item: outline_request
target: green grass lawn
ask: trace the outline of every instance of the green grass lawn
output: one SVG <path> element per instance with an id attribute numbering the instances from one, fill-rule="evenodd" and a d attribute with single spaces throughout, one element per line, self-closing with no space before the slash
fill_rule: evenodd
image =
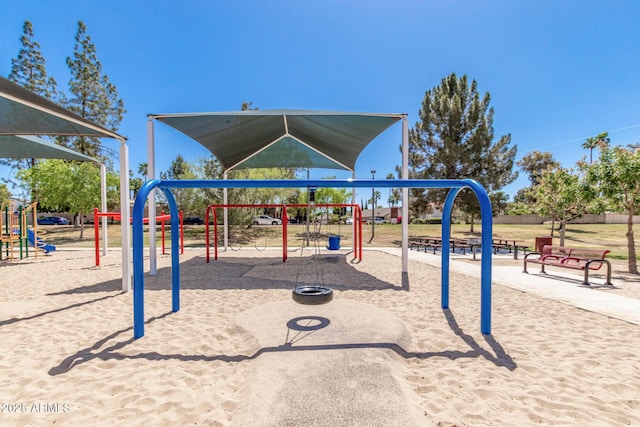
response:
<path id="1" fill-rule="evenodd" d="M 565 246 L 580 247 L 603 247 L 611 250 L 611 258 L 627 259 L 627 239 L 625 235 L 627 228 L 626 224 L 575 224 L 567 226 Z M 268 246 L 282 246 L 282 226 L 253 226 L 232 229 L 230 236 L 230 245 L 235 246 L 259 247 Z M 47 233 L 41 236 L 47 242 L 55 245 L 77 247 L 90 247 L 94 246 L 93 227 L 85 227 L 84 236 L 80 239 L 80 230 L 71 226 L 44 226 L 38 228 Z M 550 235 L 550 225 L 532 225 L 494 224 L 492 233 L 494 237 L 522 240 L 532 251 L 535 245 L 535 238 L 539 236 L 546 237 Z M 401 241 L 401 226 L 389 224 L 375 225 L 375 235 L 370 244 L 372 229 L 371 225 L 362 224 L 364 247 L 380 247 L 399 246 Z M 318 230 L 318 243 L 326 246 L 329 235 L 340 235 L 342 247 L 351 247 L 352 226 L 342 225 L 324 225 Z M 185 247 L 203 247 L 205 243 L 205 225 L 185 225 Z M 306 235 L 306 228 L 303 224 L 288 225 L 288 247 L 304 246 Z M 432 224 L 426 225 L 410 224 L 409 229 L 409 236 L 441 236 L 441 225 Z M 481 236 L 481 225 L 476 223 L 472 234 L 468 224 L 453 224 L 451 237 L 463 239 Z M 109 247 L 120 247 L 120 225 L 108 225 Z M 560 239 L 557 231 L 553 238 L 553 245 L 559 245 Z M 311 225 L 311 243 L 314 243 L 314 229 Z M 170 231 L 166 232 L 166 243 L 170 244 Z M 219 241 L 222 242 L 222 227 L 219 227 Z M 158 244 L 160 244 L 160 227 L 158 227 Z"/>

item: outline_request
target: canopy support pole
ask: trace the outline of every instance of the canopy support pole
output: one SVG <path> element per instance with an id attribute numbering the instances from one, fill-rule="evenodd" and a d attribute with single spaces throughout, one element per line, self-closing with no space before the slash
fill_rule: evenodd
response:
<path id="1" fill-rule="evenodd" d="M 226 206 L 228 203 L 228 190 L 227 187 L 223 188 L 223 203 L 225 206 L 223 209 L 224 236 L 224 247 L 225 253 L 228 249 L 229 230 L 228 225 L 228 209 Z M 223 174 L 223 180 L 228 180 L 228 175 L 226 170 Z"/>
<path id="2" fill-rule="evenodd" d="M 352 248 L 354 252 L 354 257 L 357 257 L 356 248 L 356 227 L 358 227 L 361 225 L 356 223 L 356 219 L 354 216 L 354 208 L 352 205 L 351 210 L 352 210 L 351 215 L 353 220 L 352 235 Z M 352 190 L 352 199 L 351 204 L 354 205 L 356 204 L 356 196 L 357 196 L 355 187 Z M 356 174 L 354 169 L 352 172 L 352 179 L 355 180 L 356 178 Z M 357 220 L 360 221 L 360 219 Z"/>
<path id="3" fill-rule="evenodd" d="M 100 164 L 101 193 L 101 212 L 107 212 L 107 198 L 106 175 L 106 167 L 104 164 Z M 101 218 L 102 228 L 102 236 L 103 246 L 102 255 L 105 256 L 107 255 L 108 245 L 107 221 L 107 217 L 105 216 Z"/>
<path id="4" fill-rule="evenodd" d="M 408 227 L 409 215 L 409 189 L 403 186 L 402 191 L 402 238 L 401 242 L 402 254 L 402 273 L 408 273 L 408 237 L 409 231 Z M 409 155 L 408 138 L 408 123 L 407 114 L 403 114 L 402 123 L 402 162 L 401 179 L 406 180 L 408 179 L 408 159 Z"/>
<path id="5" fill-rule="evenodd" d="M 128 149 L 125 139 L 120 139 L 120 180 L 121 224 L 122 236 L 121 240 L 122 254 L 122 289 L 125 293 L 131 290 L 132 278 L 131 232 L 130 219 L 129 177 L 128 176 L 129 166 Z M 106 231 L 106 226 L 102 228 Z"/>
<path id="6" fill-rule="evenodd" d="M 155 190 L 152 190 L 149 194 L 148 206 L 149 230 L 149 250 L 150 268 L 149 275 L 157 275 L 156 244 L 156 215 Z M 155 173 L 155 154 L 154 131 L 153 117 L 149 117 L 147 125 L 148 137 L 148 153 L 147 176 L 147 180 L 152 180 L 156 178 Z"/>

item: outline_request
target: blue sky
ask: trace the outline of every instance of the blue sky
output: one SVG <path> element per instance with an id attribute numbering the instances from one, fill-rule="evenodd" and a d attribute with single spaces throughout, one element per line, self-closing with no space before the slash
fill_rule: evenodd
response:
<path id="1" fill-rule="evenodd" d="M 451 72 L 477 80 L 480 92 L 491 92 L 496 138 L 509 133 L 518 149 L 517 160 L 532 150 L 551 151 L 557 160 L 570 167 L 588 153 L 580 147 L 586 138 L 607 130 L 614 146 L 640 142 L 640 1 L 551 0 L 507 1 L 310 0 L 178 1 L 30 1 L 0 0 L 0 75 L 7 76 L 20 47 L 23 21 L 31 20 L 50 73 L 65 90 L 70 75 L 64 59 L 72 54 L 78 19 L 84 21 L 106 73 L 118 89 L 128 111 L 118 132 L 129 138 L 131 169 L 147 161 L 146 114 L 238 110 L 244 100 L 262 109 L 306 109 L 339 111 L 409 113 L 410 127 L 416 122 L 423 95 Z M 373 168 L 382 179 L 400 163 L 401 126 L 396 124 L 366 148 L 357 163 L 356 175 L 368 178 Z M 156 124 L 157 170 L 165 170 L 178 153 L 190 161 L 209 154 L 201 146 L 162 124 Z M 504 189 L 512 196 L 528 182 L 523 176 Z M 323 170 L 313 172 L 317 176 L 350 177 L 350 173 Z M 104 144 L 117 149 L 117 143 L 105 140 Z"/>

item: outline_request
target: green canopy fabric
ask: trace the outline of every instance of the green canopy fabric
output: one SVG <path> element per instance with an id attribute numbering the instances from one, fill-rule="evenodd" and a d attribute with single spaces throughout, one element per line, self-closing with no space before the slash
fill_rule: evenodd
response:
<path id="1" fill-rule="evenodd" d="M 0 157 L 9 158 L 48 158 L 72 160 L 98 162 L 98 160 L 73 151 L 64 147 L 35 136 L 24 136 L 0 135 Z"/>
<path id="2" fill-rule="evenodd" d="M 0 157 L 55 158 L 96 161 L 66 148 L 42 140 L 33 135 L 89 136 L 114 138 L 120 141 L 120 168 L 122 247 L 122 289 L 127 292 L 131 287 L 131 257 L 130 250 L 129 212 L 128 149 L 126 145 L 126 138 L 115 133 L 77 115 L 53 102 L 33 93 L 21 86 L 0 76 Z M 102 210 L 106 212 L 106 173 L 101 173 Z M 105 221 L 103 229 L 103 252 L 107 251 L 107 229 Z M 100 169 L 104 172 L 105 168 L 102 164 Z"/>
<path id="3" fill-rule="evenodd" d="M 53 102 L 33 93 L 27 89 L 7 79 L 0 77 L 0 135 L 56 135 L 104 137 L 115 138 L 124 140 L 125 138 L 77 115 Z"/>
<path id="4" fill-rule="evenodd" d="M 357 158 L 365 147 L 380 134 L 404 116 L 397 114 L 353 113 L 295 110 L 253 110 L 249 111 L 172 114 L 161 114 L 149 116 L 170 126 L 192 138 L 212 152 L 221 163 L 225 170 L 246 168 L 291 167 L 320 168 L 354 170 Z"/>

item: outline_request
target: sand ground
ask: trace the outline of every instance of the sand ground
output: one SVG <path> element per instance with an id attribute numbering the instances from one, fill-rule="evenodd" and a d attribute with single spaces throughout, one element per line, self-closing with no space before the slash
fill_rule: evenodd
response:
<path id="1" fill-rule="evenodd" d="M 453 426 L 571 425 L 590 426 L 640 425 L 640 326 L 496 284 L 493 288 L 492 335 L 482 335 L 479 326 L 479 280 L 452 271 L 450 309 L 440 309 L 440 268 L 410 259 L 408 279 L 403 281 L 399 257 L 382 252 L 367 251 L 362 262 L 355 265 L 346 251 L 317 254 L 297 251 L 283 264 L 279 250 L 225 252 L 218 261 L 206 264 L 203 250 L 189 250 L 181 257 L 182 283 L 180 312 L 171 313 L 169 256 L 160 256 L 158 275 L 145 277 L 145 337 L 134 341 L 132 329 L 132 294 L 120 292 L 120 252 L 112 251 L 97 268 L 91 251 L 59 251 L 50 256 L 1 263 L 0 329 L 2 348 L 0 355 L 0 425 L 196 425 L 219 426 L 270 425 L 398 425 Z M 324 306 L 300 306 L 291 301 L 292 287 L 318 281 L 334 289 L 334 301 Z M 615 274 L 616 289 L 607 291 L 638 299 L 640 284 L 635 277 Z M 331 326 L 299 332 L 288 321 L 302 317 L 331 319 Z M 495 268 L 511 260 L 495 260 Z"/>

